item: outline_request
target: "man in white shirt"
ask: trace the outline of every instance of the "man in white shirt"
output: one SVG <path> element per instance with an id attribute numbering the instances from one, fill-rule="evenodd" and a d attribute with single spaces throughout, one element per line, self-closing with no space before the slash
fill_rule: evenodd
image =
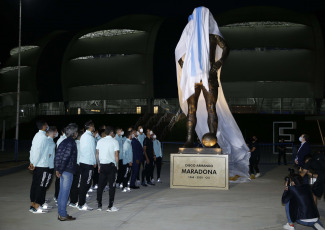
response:
<path id="1" fill-rule="evenodd" d="M 46 132 L 49 127 L 45 121 L 37 121 L 36 125 L 39 130 L 35 135 L 33 139 L 31 148 L 30 153 L 30 162 L 29 169 L 33 172 L 33 176 L 30 194 L 31 205 L 29 211 L 35 214 L 48 213 L 40 206 L 43 202 L 44 193 L 46 190 L 46 180 L 48 176 L 49 166 L 49 156 L 46 152 L 46 147 L 48 143 Z"/>
<path id="2" fill-rule="evenodd" d="M 80 179 L 79 196 L 78 209 L 82 211 L 90 211 L 94 209 L 90 208 L 86 203 L 86 195 L 91 185 L 91 183 L 94 167 L 96 167 L 96 150 L 95 139 L 92 132 L 95 131 L 94 124 L 91 120 L 85 123 L 85 129 L 86 129 L 85 133 L 81 136 L 80 141 L 80 158 L 79 156 L 80 172 L 81 177 Z"/>
<path id="3" fill-rule="evenodd" d="M 111 127 L 107 126 L 105 130 L 106 137 L 99 140 L 96 147 L 96 157 L 98 165 L 99 175 L 99 180 L 97 192 L 98 209 L 96 210 L 102 211 L 102 194 L 105 187 L 108 181 L 109 187 L 109 203 L 107 211 L 110 212 L 115 212 L 119 210 L 113 206 L 115 194 L 115 183 L 117 174 L 119 157 L 119 146 L 118 142 L 114 138 L 114 132 Z"/>
<path id="4" fill-rule="evenodd" d="M 118 165 L 119 167 L 118 174 L 116 182 L 116 187 L 119 188 L 119 187 L 122 188 L 123 186 L 123 167 L 123 142 L 124 144 L 123 138 L 124 132 L 121 128 L 117 128 L 116 131 L 115 140 L 117 140 L 119 144 L 119 160 Z"/>

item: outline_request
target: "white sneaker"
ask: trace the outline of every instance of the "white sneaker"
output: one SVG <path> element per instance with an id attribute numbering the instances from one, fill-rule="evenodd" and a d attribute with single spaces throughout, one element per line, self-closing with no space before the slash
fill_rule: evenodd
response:
<path id="1" fill-rule="evenodd" d="M 57 199 L 54 197 L 53 196 L 53 200 L 57 203 Z"/>
<path id="2" fill-rule="evenodd" d="M 125 188 L 121 191 L 123 192 L 124 192 L 124 193 L 128 191 L 127 188 Z"/>
<path id="3" fill-rule="evenodd" d="M 78 202 L 76 203 L 69 203 L 69 207 L 76 208 L 78 208 Z"/>
<path id="4" fill-rule="evenodd" d="M 153 179 L 152 178 L 151 183 L 155 183 L 155 180 Z"/>
<path id="5" fill-rule="evenodd" d="M 157 183 L 162 183 L 161 179 L 159 177 L 157 180 Z"/>
<path id="6" fill-rule="evenodd" d="M 131 191 L 130 187 L 125 188 L 127 189 L 127 192 L 131 192 Z"/>
<path id="7" fill-rule="evenodd" d="M 120 184 L 119 186 L 119 183 L 116 183 L 116 188 L 119 188 Z"/>
<path id="8" fill-rule="evenodd" d="M 130 186 L 130 181 L 128 181 L 127 185 Z"/>
<path id="9" fill-rule="evenodd" d="M 314 227 L 318 230 L 324 230 L 324 229 L 320 224 L 316 223 L 315 222 Z"/>
<path id="10" fill-rule="evenodd" d="M 283 227 L 284 229 L 293 230 L 295 229 L 294 226 L 289 225 L 289 223 L 286 223 L 286 225 L 283 225 Z"/>
<path id="11" fill-rule="evenodd" d="M 98 189 L 98 185 L 96 184 L 93 188 L 93 190 L 97 190 Z"/>
<path id="12" fill-rule="evenodd" d="M 121 189 L 123 189 L 123 184 L 121 183 L 119 187 Z"/>
<path id="13" fill-rule="evenodd" d="M 91 188 L 87 191 L 91 193 L 95 191 L 93 190 L 95 189 Z"/>
<path id="14" fill-rule="evenodd" d="M 53 208 L 53 206 L 51 206 L 46 203 L 45 202 L 42 206 L 43 211 L 44 210 L 48 210 Z"/>
<path id="15" fill-rule="evenodd" d="M 80 206 L 78 206 L 78 209 L 81 211 L 91 211 L 94 209 L 90 207 L 85 203 L 82 207 Z"/>
<path id="16" fill-rule="evenodd" d="M 255 176 L 255 178 L 257 178 L 261 176 L 260 172 L 259 174 L 258 172 Z"/>
<path id="17" fill-rule="evenodd" d="M 88 193 L 86 195 L 87 198 L 92 196 Z"/>
<path id="18" fill-rule="evenodd" d="M 112 207 L 107 209 L 107 212 L 116 212 L 120 210 L 114 206 L 112 206 Z"/>
<path id="19" fill-rule="evenodd" d="M 38 208 L 39 209 L 34 209 L 32 213 L 35 214 L 41 214 L 48 213 L 48 211 L 43 209 L 40 205 Z"/>

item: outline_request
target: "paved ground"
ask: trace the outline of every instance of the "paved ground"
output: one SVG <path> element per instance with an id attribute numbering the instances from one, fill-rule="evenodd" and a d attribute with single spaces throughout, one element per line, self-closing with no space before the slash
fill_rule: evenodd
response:
<path id="1" fill-rule="evenodd" d="M 287 166 L 262 166 L 263 176 L 249 183 L 241 184 L 231 184 L 230 191 L 169 189 L 169 164 L 164 164 L 163 169 L 163 183 L 154 187 L 144 188 L 128 193 L 122 193 L 119 189 L 116 194 L 115 205 L 121 210 L 117 213 L 97 212 L 99 211 L 83 212 L 68 207 L 68 212 L 78 219 L 73 222 L 58 222 L 57 217 L 57 212 L 56 208 L 49 213 L 36 215 L 29 212 L 29 191 L 32 175 L 26 170 L 6 176 L 0 177 L 0 199 L 1 203 L 0 216 L 0 230 L 38 229 L 55 230 L 62 229 L 87 230 L 110 229 L 139 229 L 143 230 L 150 229 L 182 230 L 213 229 L 231 230 L 276 229 L 282 229 L 282 225 L 286 222 L 284 209 L 280 202 L 283 189 L 284 177 L 287 173 Z M 318 205 L 322 220 L 325 215 L 325 203 L 322 199 Z M 88 202 L 90 206 L 96 207 L 96 194 L 93 194 L 92 199 Z M 53 197 L 54 182 L 48 193 L 47 197 Z M 103 205 L 107 205 L 108 199 L 108 194 L 104 193 Z M 297 230 L 306 228 L 298 225 Z"/>

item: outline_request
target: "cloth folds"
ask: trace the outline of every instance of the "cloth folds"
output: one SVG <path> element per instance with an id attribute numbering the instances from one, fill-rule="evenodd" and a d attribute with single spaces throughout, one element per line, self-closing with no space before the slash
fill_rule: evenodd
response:
<path id="1" fill-rule="evenodd" d="M 223 37 L 214 18 L 209 9 L 202 7 L 194 8 L 193 14 L 189 17 L 189 21 L 183 32 L 175 50 L 175 54 L 177 73 L 177 77 L 179 100 L 182 111 L 187 115 L 188 111 L 187 99 L 195 93 L 195 83 L 202 83 L 205 88 L 209 91 L 208 83 L 210 67 L 210 61 L 209 57 L 210 51 L 209 33 Z M 218 83 L 219 81 L 218 98 L 216 108 L 218 119 L 218 129 L 217 133 L 218 143 L 223 150 L 223 153 L 228 155 L 229 161 L 229 176 L 233 177 L 237 175 L 240 176 L 235 182 L 244 182 L 249 181 L 248 169 L 250 154 L 247 146 L 240 130 L 229 108 L 223 92 L 222 86 L 220 79 L 221 67 L 218 71 Z M 196 132 L 201 141 L 203 135 L 209 132 L 207 121 L 208 116 L 202 91 L 198 99 Z M 222 50 L 217 44 L 215 61 L 219 60 L 222 54 Z M 181 57 L 184 61 L 182 69 L 178 62 Z"/>

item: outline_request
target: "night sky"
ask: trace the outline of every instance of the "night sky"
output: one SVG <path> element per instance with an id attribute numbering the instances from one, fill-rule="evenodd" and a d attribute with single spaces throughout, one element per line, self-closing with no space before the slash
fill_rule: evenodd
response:
<path id="1" fill-rule="evenodd" d="M 55 30 L 65 30 L 75 32 L 86 28 L 103 24 L 114 18 L 130 14 L 151 14 L 166 17 L 176 17 L 184 15 L 186 17 L 192 12 L 195 7 L 203 5 L 211 9 L 212 13 L 216 14 L 224 12 L 232 9 L 249 6 L 259 6 L 263 5 L 280 7 L 305 12 L 309 12 L 315 14 L 319 19 L 324 29 L 325 20 L 323 15 L 325 14 L 325 0 L 246 0 L 204 1 L 186 0 L 178 1 L 172 0 L 156 1 L 123 1 L 101 0 L 22 0 L 22 45 L 27 44 L 32 41 L 36 41 L 45 35 Z M 9 54 L 10 49 L 18 46 L 18 30 L 19 0 L 0 0 L 0 60 L 3 65 Z"/>

